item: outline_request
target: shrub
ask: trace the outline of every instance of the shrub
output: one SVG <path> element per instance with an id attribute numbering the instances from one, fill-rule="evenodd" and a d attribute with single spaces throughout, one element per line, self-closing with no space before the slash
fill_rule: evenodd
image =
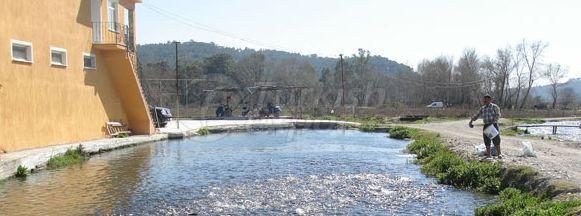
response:
<path id="1" fill-rule="evenodd" d="M 524 193 L 517 189 L 513 188 L 508 188 L 500 192 L 499 198 L 500 203 L 487 205 L 476 209 L 475 215 L 481 216 L 498 215 L 562 215 L 575 214 L 575 208 L 581 206 L 581 200 L 569 201 L 556 201 L 544 200 L 526 193 Z"/>
<path id="2" fill-rule="evenodd" d="M 443 151 L 447 150 L 445 146 L 440 142 L 436 139 L 429 139 L 423 138 L 421 139 L 416 139 L 411 143 L 407 147 L 410 152 L 416 154 L 416 158 L 420 160 L 428 157 L 436 153 L 436 152 Z"/>
<path id="3" fill-rule="evenodd" d="M 378 126 L 378 124 L 376 122 L 372 121 L 368 121 L 361 124 L 359 127 L 360 130 L 366 132 L 371 132 L 375 131 Z"/>
<path id="4" fill-rule="evenodd" d="M 197 130 L 196 134 L 200 136 L 210 135 L 209 134 L 211 133 L 209 129 L 207 128 L 201 128 Z"/>
<path id="5" fill-rule="evenodd" d="M 530 134 L 530 133 L 527 127 L 527 129 L 513 128 L 515 127 L 511 128 L 505 129 L 503 134 L 509 136 L 526 135 Z"/>
<path id="6" fill-rule="evenodd" d="M 20 165 L 19 165 L 16 171 L 15 176 L 15 177 L 19 178 L 23 178 L 27 177 L 27 176 L 29 172 L 28 168 L 26 166 Z"/>
<path id="7" fill-rule="evenodd" d="M 125 138 L 129 137 L 129 134 L 125 133 L 121 133 L 117 135 L 116 134 L 115 138 Z"/>
<path id="8" fill-rule="evenodd" d="M 498 193 L 501 185 L 500 172 L 500 164 L 496 163 L 482 163 L 475 161 L 466 162 L 460 157 L 449 151 L 439 138 L 438 134 L 414 132 L 413 134 L 414 142 L 410 143 L 407 148 L 410 152 L 416 154 L 417 162 L 423 165 L 421 169 L 426 175 L 435 176 L 440 183 L 452 185 L 461 188 L 470 189 L 490 193 Z"/>
<path id="9" fill-rule="evenodd" d="M 437 176 L 440 182 L 452 185 L 461 188 L 472 189 L 493 194 L 498 193 L 501 184 L 500 173 L 500 165 L 497 163 L 482 163 L 474 161 L 469 161 L 452 167 L 447 171 Z"/>
<path id="10" fill-rule="evenodd" d="M 432 176 L 437 176 L 438 174 L 447 172 L 451 167 L 459 165 L 465 162 L 460 157 L 451 152 L 447 151 L 439 151 L 432 156 L 425 159 L 424 164 L 421 168 L 421 171 L 427 175 Z"/>
<path id="11" fill-rule="evenodd" d="M 408 139 L 414 137 L 414 134 L 417 133 L 417 129 L 415 129 L 404 127 L 394 127 L 389 130 L 389 134 L 390 138 L 398 139 L 402 140 L 404 139 Z"/>
<path id="12" fill-rule="evenodd" d="M 66 151 L 64 155 L 52 157 L 47 163 L 47 168 L 50 169 L 54 169 L 67 166 L 73 164 L 75 164 L 81 162 L 85 160 L 87 155 L 84 151 L 82 146 L 77 147 L 79 148 L 74 149 L 70 149 Z"/>
<path id="13" fill-rule="evenodd" d="M 526 181 L 529 177 L 537 175 L 537 172 L 531 168 L 523 167 L 512 168 L 504 173 L 504 183 L 501 177 L 500 163 L 494 162 L 479 162 L 472 160 L 467 162 L 447 149 L 441 141 L 438 134 L 417 131 L 411 135 L 414 141 L 407 146 L 408 151 L 417 155 L 417 162 L 423 165 L 421 171 L 427 175 L 436 177 L 440 183 L 448 184 L 460 188 L 469 189 L 494 194 L 500 192 L 500 203 L 487 205 L 476 210 L 476 215 L 579 215 L 581 212 L 581 200 L 577 200 L 564 202 L 545 200 L 545 196 L 536 196 L 526 193 L 522 193 L 519 189 L 511 188 L 506 188 L 522 185 L 518 182 Z M 502 187 L 507 189 L 501 191 Z"/>

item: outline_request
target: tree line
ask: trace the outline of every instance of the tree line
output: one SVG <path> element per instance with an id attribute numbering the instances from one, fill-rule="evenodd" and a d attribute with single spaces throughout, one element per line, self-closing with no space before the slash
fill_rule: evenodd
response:
<path id="1" fill-rule="evenodd" d="M 519 110 L 537 107 L 542 104 L 539 97 L 533 97 L 531 90 L 538 81 L 545 78 L 550 84 L 551 108 L 561 107 L 566 108 L 574 104 L 577 97 L 571 89 L 560 89 L 560 85 L 568 71 L 557 63 L 546 63 L 543 57 L 548 44 L 541 41 L 531 42 L 524 40 L 514 46 L 498 49 L 494 56 L 479 55 L 475 49 L 465 49 L 457 61 L 447 55 L 421 61 L 415 71 L 403 70 L 393 73 L 385 73 L 372 63 L 373 57 L 369 51 L 360 48 L 355 54 L 336 60 L 335 65 L 331 67 L 324 67 L 318 71 L 309 61 L 293 58 L 272 60 L 259 51 L 235 60 L 231 54 L 221 53 L 191 61 L 181 61 L 180 66 L 180 103 L 185 106 L 211 106 L 231 99 L 230 103 L 238 105 L 244 103 L 261 106 L 267 103 L 276 103 L 291 108 L 300 107 L 306 111 L 321 112 L 331 109 L 336 109 L 344 105 L 350 106 L 383 108 L 388 107 L 421 107 L 435 101 L 441 101 L 449 107 L 473 107 L 478 105 L 482 95 L 487 94 L 493 95 L 497 104 L 502 107 Z M 175 102 L 175 75 L 173 64 L 163 61 L 158 62 L 142 64 L 139 72 L 145 92 L 150 104 L 172 107 Z M 306 89 L 281 89 L 277 91 L 253 92 L 252 87 L 259 86 L 303 87 Z"/>

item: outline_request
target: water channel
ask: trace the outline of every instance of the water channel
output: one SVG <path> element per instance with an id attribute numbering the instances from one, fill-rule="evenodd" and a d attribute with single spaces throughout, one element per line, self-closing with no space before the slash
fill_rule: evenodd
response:
<path id="1" fill-rule="evenodd" d="M 43 171 L 32 175 L 24 180 L 11 179 L 0 182 L 0 215 L 166 215 L 170 214 L 179 215 L 195 214 L 202 215 L 230 214 L 237 215 L 340 214 L 391 215 L 472 215 L 475 208 L 491 201 L 490 197 L 456 189 L 436 183 L 434 179 L 425 177 L 413 162 L 413 156 L 402 152 L 408 142 L 390 139 L 383 133 L 365 133 L 354 130 L 279 130 L 257 132 L 218 134 L 181 140 L 147 144 L 114 151 L 94 156 L 84 163 L 56 170 Z"/>

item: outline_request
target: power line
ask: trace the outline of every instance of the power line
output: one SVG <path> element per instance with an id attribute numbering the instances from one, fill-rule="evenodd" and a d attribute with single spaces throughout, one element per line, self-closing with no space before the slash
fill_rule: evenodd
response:
<path id="1" fill-rule="evenodd" d="M 389 76 L 387 77 L 398 81 L 400 81 L 405 82 L 409 84 L 412 84 L 416 86 L 419 86 L 432 89 L 450 89 L 463 88 L 475 86 L 485 83 L 485 82 L 493 79 L 495 78 L 487 78 L 479 80 L 472 81 L 466 82 L 457 82 L 453 83 L 441 82 L 434 82 L 419 80 L 413 80 L 405 79 L 393 76 Z"/>
<path id="2" fill-rule="evenodd" d="M 274 45 L 270 43 L 266 43 L 238 36 L 234 34 L 200 23 L 178 14 L 165 9 L 161 8 L 150 3 L 142 3 L 146 8 L 152 11 L 173 21 L 180 23 L 184 25 L 195 29 L 213 33 L 226 37 L 234 39 L 248 43 L 260 46 L 271 49 L 286 50 L 291 50 L 279 45 Z"/>

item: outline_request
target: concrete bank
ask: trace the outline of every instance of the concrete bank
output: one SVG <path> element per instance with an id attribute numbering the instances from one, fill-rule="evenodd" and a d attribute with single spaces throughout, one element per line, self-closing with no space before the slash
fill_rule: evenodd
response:
<path id="1" fill-rule="evenodd" d="M 0 180 L 5 179 L 15 174 L 17 168 L 21 165 L 31 169 L 37 170 L 45 166 L 49 159 L 56 156 L 64 154 L 67 150 L 76 148 L 82 145 L 84 151 L 90 154 L 96 154 L 101 152 L 140 144 L 153 142 L 167 139 L 167 134 L 156 134 L 149 136 L 133 136 L 125 138 L 120 138 L 104 139 L 59 145 L 27 150 L 12 152 L 0 155 Z"/>
<path id="2" fill-rule="evenodd" d="M 343 125 L 357 126 L 357 123 L 338 121 L 312 120 L 280 119 L 266 119 L 262 120 L 180 120 L 178 129 L 175 121 L 169 122 L 166 128 L 159 129 L 157 134 L 149 136 L 132 136 L 125 138 L 113 138 L 96 140 L 52 146 L 47 147 L 0 154 L 0 180 L 13 176 L 20 165 L 25 166 L 30 169 L 38 170 L 44 167 L 50 158 L 64 154 L 67 150 L 76 148 L 81 145 L 86 152 L 90 154 L 97 154 L 106 151 L 159 141 L 195 136 L 197 131 L 202 128 L 206 128 L 212 133 L 220 133 L 232 131 L 264 130 L 281 129 L 299 129 L 303 128 L 316 129 L 335 129 Z"/>
<path id="3" fill-rule="evenodd" d="M 220 133 L 234 131 L 262 130 L 281 129 L 336 129 L 344 125 L 351 126 L 358 126 L 359 123 L 348 122 L 344 121 L 318 120 L 281 119 L 261 119 L 257 120 L 179 120 L 179 128 L 176 121 L 169 122 L 165 128 L 160 129 L 160 133 L 168 134 L 169 139 L 176 139 L 195 136 L 197 131 L 202 128 L 206 128 L 212 133 Z"/>

